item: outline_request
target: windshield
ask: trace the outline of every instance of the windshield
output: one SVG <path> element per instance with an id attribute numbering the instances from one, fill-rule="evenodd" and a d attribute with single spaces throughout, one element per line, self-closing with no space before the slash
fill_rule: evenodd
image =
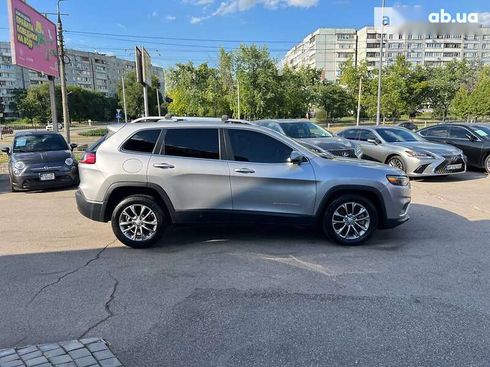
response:
<path id="1" fill-rule="evenodd" d="M 321 157 L 325 158 L 329 158 L 329 159 L 334 157 L 331 153 L 313 145 L 306 143 L 300 142 L 299 144 L 306 148 L 307 149 L 311 152 Z"/>
<path id="2" fill-rule="evenodd" d="M 421 140 L 417 135 L 408 130 L 402 129 L 384 128 L 376 129 L 376 131 L 382 138 L 384 140 L 389 143 L 402 142 L 413 142 Z"/>
<path id="3" fill-rule="evenodd" d="M 313 138 L 334 137 L 331 133 L 317 125 L 313 123 L 305 121 L 306 122 L 284 123 L 280 123 L 281 128 L 282 128 L 286 135 L 292 138 L 297 139 Z"/>
<path id="4" fill-rule="evenodd" d="M 28 135 L 16 137 L 14 141 L 13 148 L 13 153 L 35 152 L 54 151 L 63 151 L 69 149 L 63 137 L 57 134 L 41 134 L 37 135 Z"/>
<path id="5" fill-rule="evenodd" d="M 480 138 L 489 139 L 490 139 L 490 126 L 480 125 L 473 128 L 474 133 L 478 135 Z"/>

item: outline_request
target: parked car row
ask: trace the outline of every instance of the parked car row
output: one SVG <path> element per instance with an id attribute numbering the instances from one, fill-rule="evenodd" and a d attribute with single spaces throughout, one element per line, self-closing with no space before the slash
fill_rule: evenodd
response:
<path id="1" fill-rule="evenodd" d="M 15 135 L 12 147 L 3 149 L 10 156 L 9 167 L 12 190 L 36 189 L 80 184 L 76 197 L 79 210 L 83 215 L 97 221 L 111 221 L 115 236 L 126 245 L 137 248 L 150 247 L 163 235 L 166 227 L 173 224 L 203 222 L 290 223 L 302 225 L 320 225 L 326 235 L 341 244 L 356 245 L 365 242 L 377 228 L 391 228 L 409 220 L 410 192 L 409 176 L 420 177 L 461 173 L 466 171 L 467 164 L 483 167 L 488 170 L 490 133 L 488 125 L 439 125 L 422 130 L 417 134 L 403 127 L 349 127 L 336 135 L 307 120 L 261 120 L 253 123 L 241 120 L 198 118 L 173 118 L 164 120 L 110 126 L 107 134 L 89 148 L 78 164 L 72 152 L 76 145 L 69 146 L 60 133 L 32 131 L 19 132 Z"/>

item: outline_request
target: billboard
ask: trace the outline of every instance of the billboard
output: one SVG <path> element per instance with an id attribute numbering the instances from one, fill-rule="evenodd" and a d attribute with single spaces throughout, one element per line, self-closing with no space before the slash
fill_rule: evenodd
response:
<path id="1" fill-rule="evenodd" d="M 8 6 L 8 13 L 10 25 L 10 32 L 12 55 L 12 63 L 21 66 L 55 77 L 59 77 L 57 48 L 56 27 L 52 22 L 21 0 L 7 0 Z"/>
<path id="2" fill-rule="evenodd" d="M 152 66 L 151 57 L 145 48 L 143 48 L 142 53 L 142 65 L 143 69 L 142 71 L 143 83 L 147 85 L 147 86 L 151 86 L 152 82 Z"/>

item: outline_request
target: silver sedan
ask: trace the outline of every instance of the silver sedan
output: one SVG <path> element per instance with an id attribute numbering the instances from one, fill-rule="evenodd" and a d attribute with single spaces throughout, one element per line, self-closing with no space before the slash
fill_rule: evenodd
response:
<path id="1" fill-rule="evenodd" d="M 398 127 L 375 126 L 377 127 L 363 127 L 349 128 L 337 134 L 359 145 L 362 151 L 362 158 L 381 162 L 400 169 L 404 171 L 411 177 L 419 177 L 445 175 L 462 173 L 466 172 L 466 158 L 461 150 L 449 145 L 429 142 L 421 137 L 406 129 Z"/>

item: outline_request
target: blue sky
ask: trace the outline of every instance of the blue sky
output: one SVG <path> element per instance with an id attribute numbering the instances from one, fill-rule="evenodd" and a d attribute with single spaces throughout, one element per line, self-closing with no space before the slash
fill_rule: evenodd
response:
<path id="1" fill-rule="evenodd" d="M 381 0 L 175 0 L 68 0 L 62 3 L 62 11 L 70 14 L 64 18 L 65 28 L 69 31 L 95 32 L 114 34 L 119 36 L 89 35 L 67 32 L 66 37 L 69 47 L 115 54 L 121 57 L 132 59 L 133 54 L 132 50 L 136 44 L 143 44 L 149 49 L 155 63 L 164 66 L 191 60 L 197 63 L 207 61 L 214 63 L 218 47 L 236 48 L 240 42 L 225 42 L 226 40 L 235 41 L 258 41 L 269 46 L 273 55 L 279 59 L 294 44 L 319 27 L 346 27 L 359 28 L 373 23 L 373 7 L 381 5 Z M 488 0 L 430 0 L 404 0 L 403 2 L 387 0 L 386 6 L 411 6 L 422 4 L 424 12 L 438 11 L 442 8 L 449 12 L 490 12 L 490 4 Z M 8 22 L 5 2 L 0 2 L 0 40 L 8 40 Z M 28 0 L 29 4 L 43 12 L 51 12 L 55 10 L 56 0 Z M 159 37 L 169 38 L 145 39 L 128 37 L 127 35 Z"/>

